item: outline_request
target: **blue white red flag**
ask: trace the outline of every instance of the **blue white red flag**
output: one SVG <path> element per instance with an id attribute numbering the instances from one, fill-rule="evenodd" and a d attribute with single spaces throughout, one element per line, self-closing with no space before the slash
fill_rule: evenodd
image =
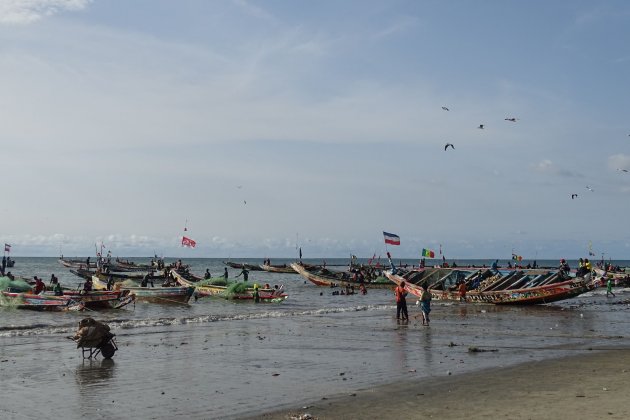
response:
<path id="1" fill-rule="evenodd" d="M 397 235 L 383 231 L 384 239 L 386 244 L 395 245 L 400 245 L 400 237 Z"/>

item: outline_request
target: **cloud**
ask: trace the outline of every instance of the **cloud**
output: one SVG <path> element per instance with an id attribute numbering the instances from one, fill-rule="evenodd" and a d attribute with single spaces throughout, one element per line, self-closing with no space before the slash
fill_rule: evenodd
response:
<path id="1" fill-rule="evenodd" d="M 581 178 L 584 176 L 580 174 L 561 167 L 554 163 L 548 159 L 544 159 L 536 164 L 532 165 L 533 170 L 539 173 L 544 174 L 565 177 L 570 177 Z"/>
<path id="2" fill-rule="evenodd" d="M 66 11 L 75 11 L 84 9 L 92 0 L 3 0 L 0 3 L 0 24 L 27 24 L 35 22 L 52 15 Z"/>
<path id="3" fill-rule="evenodd" d="M 615 170 L 622 169 L 630 170 L 630 156 L 623 154 L 618 154 L 609 156 L 608 161 L 608 166 L 611 170 Z"/>

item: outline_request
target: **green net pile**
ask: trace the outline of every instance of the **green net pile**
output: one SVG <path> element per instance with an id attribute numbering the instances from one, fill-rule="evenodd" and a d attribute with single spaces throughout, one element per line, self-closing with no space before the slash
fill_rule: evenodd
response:
<path id="1" fill-rule="evenodd" d="M 32 286 L 25 281 L 20 279 L 16 279 L 12 280 L 8 277 L 0 277 L 0 290 L 4 291 L 19 292 L 29 292 L 32 290 Z"/>
<path id="2" fill-rule="evenodd" d="M 222 278 L 213 278 L 199 281 L 196 285 L 203 286 L 226 286 L 228 285 L 228 281 L 221 277 Z"/>
<path id="3" fill-rule="evenodd" d="M 248 288 L 252 288 L 253 285 L 243 282 L 237 282 L 229 284 L 224 292 L 222 292 L 222 296 L 226 298 L 231 298 L 238 294 L 246 292 Z"/>

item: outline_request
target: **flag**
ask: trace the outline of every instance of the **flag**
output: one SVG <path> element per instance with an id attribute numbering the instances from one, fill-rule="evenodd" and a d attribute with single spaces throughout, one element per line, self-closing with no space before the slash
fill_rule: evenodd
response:
<path id="1" fill-rule="evenodd" d="M 11 245 L 10 244 L 6 244 L 5 242 L 5 252 L 10 252 Z"/>
<path id="2" fill-rule="evenodd" d="M 518 261 L 522 261 L 523 257 L 513 253 L 512 256 L 512 260 Z"/>
<path id="3" fill-rule="evenodd" d="M 183 247 L 187 247 L 194 248 L 196 245 L 196 241 L 187 237 L 183 236 L 182 238 L 181 245 Z"/>
<path id="4" fill-rule="evenodd" d="M 400 237 L 397 235 L 383 231 L 384 239 L 386 244 L 395 245 L 400 245 Z"/>
<path id="5" fill-rule="evenodd" d="M 302 259 L 302 251 L 300 246 L 299 251 L 299 258 Z"/>
<path id="6" fill-rule="evenodd" d="M 439 255 L 442 255 L 442 244 L 439 244 Z"/>
<path id="7" fill-rule="evenodd" d="M 434 258 L 435 256 L 435 252 L 432 250 L 423 248 L 422 251 L 422 255 L 423 257 Z"/>

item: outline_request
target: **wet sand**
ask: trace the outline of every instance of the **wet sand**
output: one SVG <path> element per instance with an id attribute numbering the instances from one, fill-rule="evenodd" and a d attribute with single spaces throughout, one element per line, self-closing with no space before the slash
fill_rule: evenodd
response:
<path id="1" fill-rule="evenodd" d="M 416 381 L 401 381 L 388 385 L 369 388 L 348 394 L 331 397 L 324 397 L 305 406 L 255 417 L 268 420 L 285 419 L 382 419 L 386 418 L 485 419 L 507 418 L 514 419 L 630 419 L 630 349 L 595 351 L 584 354 L 557 359 L 530 362 L 510 367 L 473 372 L 438 378 L 426 378 Z"/>

